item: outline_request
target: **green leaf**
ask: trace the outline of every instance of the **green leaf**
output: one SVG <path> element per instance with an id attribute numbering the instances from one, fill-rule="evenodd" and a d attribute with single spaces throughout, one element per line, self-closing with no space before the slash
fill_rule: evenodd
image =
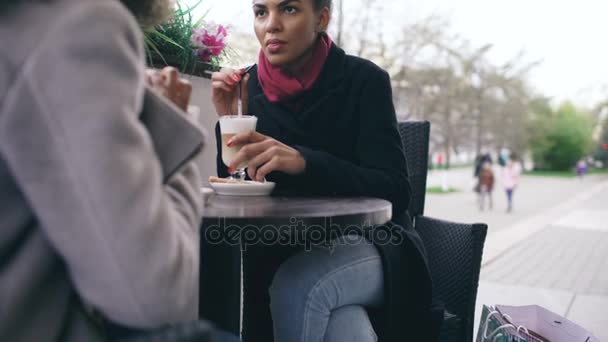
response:
<path id="1" fill-rule="evenodd" d="M 147 48 L 152 48 L 159 56 L 163 61 L 166 65 L 167 63 L 163 55 L 159 50 L 158 48 L 151 39 L 146 36 L 144 39 L 145 39 L 145 45 Z M 150 58 L 151 60 L 151 55 Z"/>
<path id="2" fill-rule="evenodd" d="M 201 4 L 203 0 L 199 0 L 198 2 L 193 5 L 189 7 L 188 8 L 185 12 L 182 12 L 182 15 L 185 15 L 190 13 L 197 7 Z M 179 0 L 177 3 L 180 8 L 180 12 L 181 10 L 181 6 L 179 6 Z"/>
<path id="3" fill-rule="evenodd" d="M 149 33 L 152 34 L 150 35 L 157 36 L 168 43 L 172 44 L 178 48 L 183 50 L 185 48 L 166 35 L 162 33 L 157 30 L 154 31 Z"/>

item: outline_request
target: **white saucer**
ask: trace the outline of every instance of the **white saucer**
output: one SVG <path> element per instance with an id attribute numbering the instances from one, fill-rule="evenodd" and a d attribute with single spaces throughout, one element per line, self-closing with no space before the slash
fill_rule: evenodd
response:
<path id="1" fill-rule="evenodd" d="M 205 205 L 208 203 L 209 199 L 214 192 L 214 190 L 210 188 L 206 187 L 201 187 L 201 192 L 203 195 L 204 203 Z"/>
<path id="2" fill-rule="evenodd" d="M 245 181 L 245 183 L 209 183 L 212 188 L 218 195 L 234 196 L 262 196 L 269 195 L 275 187 L 275 183 L 267 181 L 265 182 Z"/>

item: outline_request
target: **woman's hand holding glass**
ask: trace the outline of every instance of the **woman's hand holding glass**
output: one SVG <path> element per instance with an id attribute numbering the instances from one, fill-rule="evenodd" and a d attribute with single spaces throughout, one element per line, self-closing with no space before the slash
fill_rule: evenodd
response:
<path id="1" fill-rule="evenodd" d="M 238 110 L 239 88 L 240 86 L 240 95 L 243 107 L 242 109 L 244 114 L 247 114 L 247 104 L 248 98 L 247 85 L 250 75 L 248 74 L 242 75 L 245 69 L 237 70 L 239 71 L 227 68 L 223 68 L 218 72 L 214 72 L 212 75 L 212 101 L 218 115 L 238 115 Z"/>
<path id="2" fill-rule="evenodd" d="M 252 180 L 263 181 L 268 174 L 274 171 L 280 171 L 292 175 L 297 175 L 303 173 L 307 163 L 299 151 L 272 138 L 255 131 L 235 135 L 228 143 L 229 146 L 238 145 L 244 145 L 232 160 L 229 166 L 230 170 L 234 170 L 237 166 L 246 161 L 248 166 L 247 173 Z"/>

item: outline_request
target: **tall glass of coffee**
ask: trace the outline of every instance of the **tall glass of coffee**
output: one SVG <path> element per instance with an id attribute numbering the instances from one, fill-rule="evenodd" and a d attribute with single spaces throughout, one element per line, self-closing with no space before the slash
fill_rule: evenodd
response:
<path id="1" fill-rule="evenodd" d="M 257 117 L 248 115 L 244 115 L 240 116 L 236 115 L 226 115 L 220 117 L 219 121 L 220 125 L 221 140 L 222 146 L 222 159 L 225 165 L 229 165 L 236 154 L 239 152 L 243 145 L 234 145 L 230 147 L 227 146 L 228 141 L 237 134 L 256 130 L 257 121 Z M 245 180 L 245 169 L 247 166 L 247 160 L 239 165 L 237 167 L 230 177 L 237 180 Z"/>

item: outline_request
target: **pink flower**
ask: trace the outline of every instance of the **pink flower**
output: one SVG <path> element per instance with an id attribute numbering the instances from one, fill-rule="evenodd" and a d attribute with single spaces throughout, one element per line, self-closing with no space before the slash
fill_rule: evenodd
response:
<path id="1" fill-rule="evenodd" d="M 205 62 L 209 62 L 213 57 L 221 55 L 222 52 L 226 45 L 225 40 L 228 33 L 226 27 L 220 25 L 216 25 L 212 23 L 204 23 L 201 27 L 194 29 L 191 39 L 191 43 L 194 48 L 197 48 L 194 53 L 198 56 Z"/>

